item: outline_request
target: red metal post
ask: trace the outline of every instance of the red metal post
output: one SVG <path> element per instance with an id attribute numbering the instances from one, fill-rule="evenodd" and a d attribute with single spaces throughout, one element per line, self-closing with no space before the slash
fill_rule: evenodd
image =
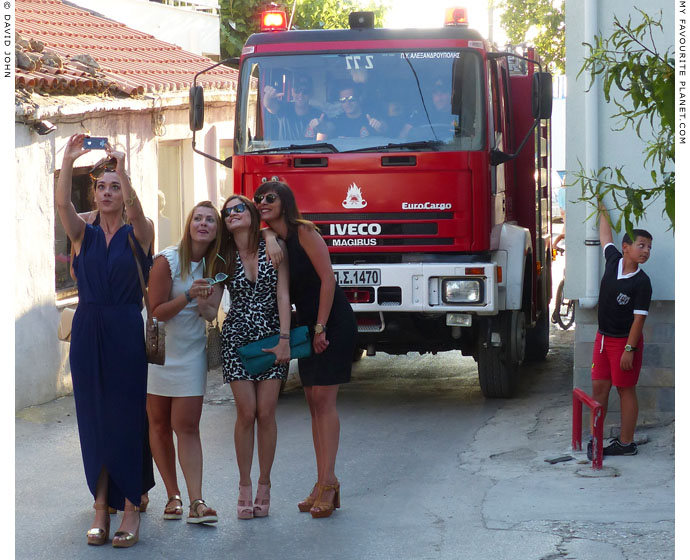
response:
<path id="1" fill-rule="evenodd" d="M 582 404 L 584 403 L 590 408 L 593 419 L 593 454 L 592 465 L 593 469 L 601 469 L 603 458 L 603 430 L 602 405 L 593 399 L 579 388 L 573 389 L 573 415 L 572 438 L 572 446 L 574 450 L 582 450 Z"/>

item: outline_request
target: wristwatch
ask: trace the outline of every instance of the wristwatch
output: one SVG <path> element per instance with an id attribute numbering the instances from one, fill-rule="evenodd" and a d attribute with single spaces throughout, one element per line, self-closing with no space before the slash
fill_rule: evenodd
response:
<path id="1" fill-rule="evenodd" d="M 633 352 L 637 350 L 637 348 L 630 345 L 631 344 L 626 344 L 624 348 L 625 351 L 628 352 Z"/>
<path id="2" fill-rule="evenodd" d="M 326 326 L 321 324 L 316 324 L 314 327 L 314 334 L 316 335 L 327 332 L 326 331 Z"/>
<path id="3" fill-rule="evenodd" d="M 190 293 L 190 289 L 189 289 L 185 291 L 184 294 L 186 298 L 188 303 L 192 301 L 193 298 L 191 297 Z"/>

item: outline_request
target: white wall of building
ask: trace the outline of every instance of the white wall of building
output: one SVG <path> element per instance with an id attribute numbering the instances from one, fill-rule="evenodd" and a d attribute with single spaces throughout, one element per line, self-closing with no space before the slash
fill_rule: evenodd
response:
<path id="1" fill-rule="evenodd" d="M 145 0 L 89 0 L 71 0 L 74 4 L 85 9 L 95 11 L 108 18 L 122 23 L 132 28 L 149 34 L 163 41 L 177 45 L 186 51 L 205 56 L 216 57 L 220 56 L 219 16 L 182 7 L 175 7 Z M 197 4 L 217 8 L 217 0 L 200 0 Z"/>
<path id="2" fill-rule="evenodd" d="M 613 14 L 625 23 L 630 15 L 634 25 L 641 21 L 632 4 L 624 0 L 568 0 L 566 7 L 566 40 L 568 88 L 566 146 L 567 183 L 574 183 L 574 173 L 579 170 L 579 163 L 591 158 L 593 168 L 625 166 L 623 171 L 629 181 L 649 185 L 649 171 L 643 165 L 645 144 L 638 138 L 633 130 L 615 131 L 619 124 L 610 118 L 616 111 L 615 104 L 605 102 L 601 85 L 594 85 L 591 107 L 598 111 L 598 118 L 592 118 L 586 112 L 586 90 L 589 86 L 587 75 L 577 77 L 585 52 L 582 42 L 593 43 L 593 34 L 585 37 L 584 26 L 586 10 L 591 7 L 592 21 L 598 22 L 597 33 L 609 37 L 613 30 Z M 671 421 L 675 418 L 675 267 L 674 255 L 675 240 L 666 217 L 662 216 L 662 204 L 658 203 L 649 208 L 645 218 L 637 227 L 649 230 L 654 237 L 651 258 L 642 268 L 650 277 L 653 289 L 653 301 L 643 329 L 644 349 L 641 373 L 636 389 L 639 405 L 638 426 Z M 599 240 L 597 221 L 585 219 L 594 211 L 594 206 L 577 201 L 582 190 L 577 186 L 567 186 L 566 227 L 566 297 L 578 300 L 574 349 L 573 386 L 589 392 L 591 388 L 591 367 L 595 336 L 598 328 L 597 305 L 599 283 L 604 269 L 604 262 L 600 245 L 593 246 L 592 265 L 586 256 L 585 239 Z M 661 0 L 653 4 L 644 2 L 642 7 L 648 14 L 656 17 L 663 10 L 664 33 L 654 33 L 656 46 L 662 53 L 674 42 L 673 1 Z M 616 391 L 611 391 L 605 423 L 605 437 L 615 437 L 620 421 L 620 403 Z M 614 241 L 620 248 L 623 232 L 614 235 Z M 588 293 L 587 282 L 588 277 L 593 292 Z M 618 213 L 612 210 L 612 219 L 617 220 Z M 606 200 L 607 208 L 612 208 L 611 200 Z"/>
<path id="3" fill-rule="evenodd" d="M 566 145 L 567 149 L 566 165 L 568 173 L 566 183 L 574 182 L 574 173 L 579 170 L 579 162 L 584 162 L 588 139 L 585 133 L 585 92 L 590 82 L 585 73 L 577 77 L 585 52 L 582 42 L 592 43 L 593 38 L 584 36 L 585 0 L 568 0 L 566 12 L 567 83 L 568 89 Z M 596 128 L 599 166 L 624 166 L 624 173 L 628 179 L 644 185 L 649 183 L 649 171 L 643 166 L 645 145 L 630 128 L 623 131 L 613 131 L 620 123 L 610 118 L 617 111 L 614 103 L 606 103 L 599 85 L 598 106 L 599 119 Z M 674 280 L 675 272 L 673 233 L 668 231 L 669 221 L 662 213 L 663 206 L 661 202 L 650 207 L 645 218 L 637 227 L 649 230 L 654 237 L 652 257 L 644 269 L 651 278 L 655 300 L 675 300 Z M 578 299 L 584 296 L 586 266 L 584 241 L 585 237 L 585 218 L 593 211 L 593 207 L 577 201 L 581 194 L 580 186 L 576 185 L 567 189 L 567 274 L 566 293 L 569 298 Z M 601 0 L 596 2 L 599 32 L 607 36 L 613 32 L 613 14 L 625 22 L 631 14 L 635 23 L 640 21 L 632 3 L 622 0 Z M 656 16 L 663 10 L 664 34 L 656 32 L 654 36 L 657 47 L 662 52 L 673 43 L 674 33 L 673 23 L 674 13 L 672 0 L 661 0 L 651 5 L 642 6 L 647 13 Z M 613 236 L 619 246 L 622 234 Z M 623 95 L 614 93 L 620 100 Z M 613 211 L 614 220 L 619 216 Z"/>
<path id="4" fill-rule="evenodd" d="M 113 144 L 126 152 L 130 176 L 144 207 L 145 214 L 157 222 L 158 208 L 158 142 L 181 142 L 182 175 L 187 178 L 183 185 L 186 196 L 181 207 L 185 217 L 197 201 L 209 199 L 219 200 L 218 172 L 210 172 L 205 158 L 192 154 L 185 92 L 164 103 L 165 128 L 162 136 L 153 135 L 151 103 L 147 101 L 124 100 L 81 107 L 78 101 L 67 107 L 50 107 L 40 110 L 39 117 L 49 119 L 58 129 L 47 136 L 39 136 L 24 124 L 15 124 L 16 192 L 16 246 L 14 310 L 15 316 L 15 408 L 19 409 L 48 401 L 72 391 L 68 358 L 69 344 L 57 340 L 57 327 L 61 310 L 69 301 L 57 301 L 55 286 L 55 237 L 54 172 L 61 167 L 63 146 L 72 134 L 86 130 L 95 136 L 107 136 Z M 206 110 L 207 127 L 197 133 L 197 142 L 213 155 L 218 155 L 218 141 L 232 139 L 232 120 L 234 116 L 234 98 L 216 104 Z M 95 163 L 103 155 L 94 152 L 77 159 L 77 167 Z"/>

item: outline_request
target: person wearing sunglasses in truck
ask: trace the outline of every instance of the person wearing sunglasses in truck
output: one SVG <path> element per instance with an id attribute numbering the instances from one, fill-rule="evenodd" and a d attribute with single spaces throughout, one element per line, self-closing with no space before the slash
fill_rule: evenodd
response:
<path id="1" fill-rule="evenodd" d="M 324 121 L 318 128 L 317 141 L 340 137 L 349 138 L 363 138 L 382 135 L 386 133 L 388 128 L 385 122 L 366 112 L 362 104 L 362 92 L 361 87 L 346 82 L 338 90 L 338 99 L 342 112 L 331 120 Z"/>
<path id="2" fill-rule="evenodd" d="M 277 92 L 276 88 L 269 85 L 265 86 L 263 94 L 263 104 L 269 114 L 267 120 L 272 137 L 274 132 L 278 140 L 315 140 L 317 128 L 323 120 L 324 114 L 311 105 L 312 84 L 310 79 L 306 76 L 300 76 L 295 81 L 291 89 L 292 99 L 290 103 L 282 100 L 283 94 Z"/>

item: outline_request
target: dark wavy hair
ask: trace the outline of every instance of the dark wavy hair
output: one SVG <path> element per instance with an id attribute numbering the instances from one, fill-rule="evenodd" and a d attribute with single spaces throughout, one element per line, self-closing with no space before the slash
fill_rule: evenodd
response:
<path id="1" fill-rule="evenodd" d="M 290 188 L 286 183 L 278 181 L 267 181 L 260 186 L 255 192 L 255 194 L 265 194 L 269 192 L 274 192 L 278 197 L 281 202 L 282 215 L 286 222 L 289 233 L 295 233 L 300 225 L 305 225 L 319 232 L 318 227 L 312 222 L 303 218 L 297 206 L 294 194 Z"/>
<path id="2" fill-rule="evenodd" d="M 258 252 L 261 219 L 258 210 L 253 202 L 245 196 L 238 194 L 232 194 L 225 202 L 221 211 L 225 209 L 231 201 L 238 200 L 246 205 L 247 210 L 250 214 L 251 222 L 249 240 L 250 245 L 249 248 L 252 253 Z M 233 278 L 237 251 L 237 247 L 233 235 L 227 231 L 227 227 L 225 224 L 225 217 L 221 218 L 226 235 L 222 235 L 222 243 L 220 253 L 225 260 L 225 269 L 229 277 L 228 282 Z"/>

